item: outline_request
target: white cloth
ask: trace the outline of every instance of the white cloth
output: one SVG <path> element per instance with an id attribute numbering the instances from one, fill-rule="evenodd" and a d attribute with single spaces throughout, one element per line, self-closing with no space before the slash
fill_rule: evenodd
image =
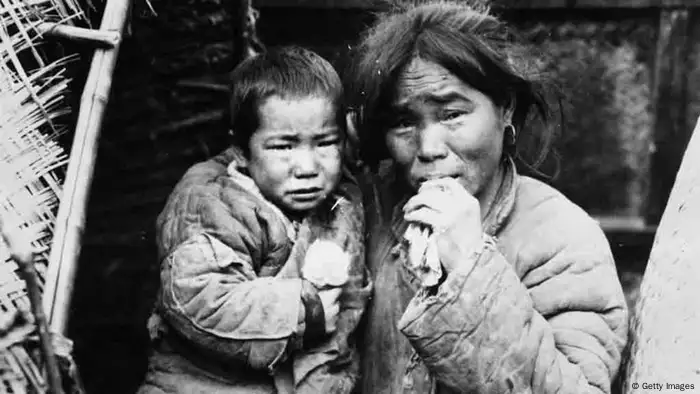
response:
<path id="1" fill-rule="evenodd" d="M 404 239 L 408 242 L 408 260 L 409 268 L 419 279 L 423 287 L 431 287 L 437 285 L 443 273 L 441 263 L 439 258 L 436 237 L 434 233 L 427 227 L 416 224 L 410 224 L 407 229 L 404 235 Z"/>

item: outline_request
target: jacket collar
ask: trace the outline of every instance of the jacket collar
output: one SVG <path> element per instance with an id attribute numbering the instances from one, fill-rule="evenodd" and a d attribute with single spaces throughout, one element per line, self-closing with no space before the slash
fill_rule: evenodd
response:
<path id="1" fill-rule="evenodd" d="M 495 237 L 505 224 L 510 216 L 513 210 L 515 204 L 517 187 L 518 176 L 515 162 L 508 156 L 503 162 L 503 179 L 495 197 L 494 202 L 483 219 L 482 226 L 486 234 Z"/>

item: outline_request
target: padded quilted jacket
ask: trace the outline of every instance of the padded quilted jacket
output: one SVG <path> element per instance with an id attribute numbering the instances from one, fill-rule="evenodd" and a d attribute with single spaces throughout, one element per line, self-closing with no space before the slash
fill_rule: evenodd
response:
<path id="1" fill-rule="evenodd" d="M 534 179 L 518 175 L 512 162 L 504 162 L 505 176 L 492 208 L 483 218 L 483 229 L 489 240 L 482 249 L 461 257 L 465 265 L 452 271 L 434 294 L 420 290 L 416 280 L 405 266 L 406 250 L 401 238 L 408 224 L 403 220 L 401 208 L 406 197 L 394 195 L 399 190 L 390 170 L 365 181 L 368 234 L 367 255 L 375 289 L 368 311 L 363 343 L 362 391 L 367 394 L 426 393 L 463 393 L 608 394 L 620 366 L 622 352 L 627 342 L 628 310 L 608 242 L 599 225 L 581 209 L 556 190 Z"/>
<path id="2" fill-rule="evenodd" d="M 236 149 L 230 149 L 216 157 L 191 168 L 174 189 L 157 221 L 157 239 L 161 264 L 161 287 L 155 313 L 150 322 L 154 349 L 141 393 L 350 393 L 358 379 L 359 360 L 352 336 L 361 317 L 371 290 L 364 267 L 363 210 L 357 187 L 349 182 L 343 183 L 338 192 L 296 227 L 259 194 L 252 181 L 236 169 L 243 158 Z M 344 287 L 336 332 L 332 336 L 314 341 L 304 333 L 323 330 L 324 317 L 318 314 L 320 300 L 313 286 L 298 277 L 299 268 L 309 244 L 318 238 L 329 239 L 341 245 L 354 257 L 350 271 L 351 281 Z"/>

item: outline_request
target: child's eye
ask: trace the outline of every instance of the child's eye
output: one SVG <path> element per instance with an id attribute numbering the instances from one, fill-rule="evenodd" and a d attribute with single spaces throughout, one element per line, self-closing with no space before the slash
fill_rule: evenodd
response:
<path id="1" fill-rule="evenodd" d="M 333 146 L 337 145 L 340 141 L 339 139 L 335 138 L 331 139 L 329 139 L 323 140 L 319 142 L 319 146 L 324 147 Z"/>
<path id="2" fill-rule="evenodd" d="M 290 144 L 274 144 L 268 146 L 268 149 L 275 150 L 288 150 L 292 149 L 292 145 Z"/>

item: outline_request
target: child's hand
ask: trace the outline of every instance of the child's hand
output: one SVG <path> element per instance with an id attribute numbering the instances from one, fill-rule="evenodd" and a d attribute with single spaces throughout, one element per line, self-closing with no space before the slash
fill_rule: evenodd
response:
<path id="1" fill-rule="evenodd" d="M 307 251 L 303 266 L 301 270 L 302 277 L 314 284 L 319 289 L 342 287 L 349 279 L 349 269 L 351 260 L 351 256 L 340 247 L 337 243 L 327 240 L 317 240 L 312 243 Z"/>
<path id="2" fill-rule="evenodd" d="M 342 292 L 342 288 L 337 287 L 324 290 L 320 290 L 318 293 L 323 306 L 326 325 L 325 330 L 328 334 L 335 332 L 339 310 L 340 311 L 339 299 Z"/>
<path id="3" fill-rule="evenodd" d="M 342 287 L 349 279 L 349 269 L 352 257 L 336 243 L 328 240 L 319 240 L 312 243 L 307 251 L 303 266 L 301 270 L 302 277 L 310 282 L 316 287 L 323 306 L 326 323 L 326 332 L 331 333 L 335 331 L 338 314 L 340 309 L 339 300 L 342 291 Z"/>

